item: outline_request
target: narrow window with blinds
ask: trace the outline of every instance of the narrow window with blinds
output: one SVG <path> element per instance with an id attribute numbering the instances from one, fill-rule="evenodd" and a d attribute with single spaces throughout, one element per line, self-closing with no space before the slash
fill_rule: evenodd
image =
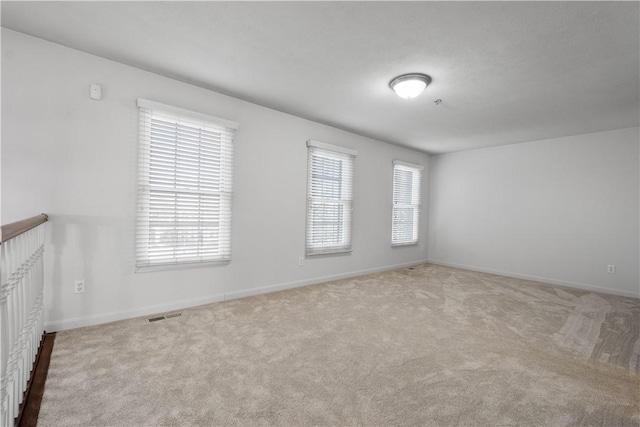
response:
<path id="1" fill-rule="evenodd" d="M 316 141 L 308 141 L 308 194 L 307 207 L 306 256 L 314 255 L 351 252 L 351 237 L 353 202 L 353 179 L 356 151 Z"/>
<path id="2" fill-rule="evenodd" d="M 418 240 L 419 218 L 421 201 L 420 194 L 420 189 L 422 170 L 422 166 L 412 164 L 398 161 L 393 161 L 393 201 L 392 224 L 392 246 L 402 245 L 417 244 Z"/>
<path id="3" fill-rule="evenodd" d="M 231 213 L 233 166 L 233 138 L 238 125 L 229 121 L 138 98 L 139 118 L 139 142 L 136 241 L 136 265 L 138 269 L 231 261 Z"/>

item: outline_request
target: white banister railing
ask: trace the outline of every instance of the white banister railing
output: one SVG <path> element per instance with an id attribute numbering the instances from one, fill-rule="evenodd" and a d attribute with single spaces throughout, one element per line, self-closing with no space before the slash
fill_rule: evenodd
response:
<path id="1" fill-rule="evenodd" d="M 31 371 L 44 333 L 43 303 L 44 269 L 43 265 L 45 214 L 28 220 L 2 227 L 3 242 L 0 246 L 0 375 L 0 426 L 13 426 L 29 380 Z M 14 227 L 19 224 L 24 227 Z"/>

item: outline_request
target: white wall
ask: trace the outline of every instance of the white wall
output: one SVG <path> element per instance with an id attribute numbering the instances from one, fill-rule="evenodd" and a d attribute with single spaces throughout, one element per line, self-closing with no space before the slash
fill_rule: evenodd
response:
<path id="1" fill-rule="evenodd" d="M 430 261 L 455 266 L 630 296 L 640 296 L 639 273 L 639 160 L 640 134 L 638 128 L 625 129 L 430 157 L 431 179 L 428 252 Z M 606 270 L 608 263 L 616 266 L 616 274 L 608 274 Z"/>
<path id="2" fill-rule="evenodd" d="M 4 29 L 2 33 L 2 213 L 4 224 L 42 212 L 50 215 L 46 253 L 46 330 L 58 330 L 293 286 L 424 261 L 427 255 L 423 246 L 390 248 L 392 161 L 398 159 L 428 165 L 427 155 L 342 131 Z M 138 96 L 239 122 L 236 144 L 233 231 L 233 260 L 228 266 L 206 267 L 148 273 L 134 273 L 134 216 L 138 122 L 136 103 Z M 306 142 L 309 138 L 358 150 L 355 179 L 353 255 L 307 259 L 302 267 L 297 264 L 304 251 L 306 183 Z M 89 84 L 93 82 L 103 85 L 103 101 L 89 100 Z M 86 279 L 86 292 L 78 295 L 72 292 L 73 279 Z M 423 200 L 428 201 L 428 169 L 423 182 Z M 419 232 L 426 243 L 427 219 Z"/>

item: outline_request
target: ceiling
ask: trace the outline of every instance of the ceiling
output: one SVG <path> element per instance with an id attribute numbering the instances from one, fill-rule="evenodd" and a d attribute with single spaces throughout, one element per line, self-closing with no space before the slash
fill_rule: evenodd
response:
<path id="1" fill-rule="evenodd" d="M 431 153 L 441 153 L 638 126 L 640 113 L 639 2 L 18 2 L 2 1 L 2 26 L 86 52 L 366 136 Z M 387 85 L 394 76 L 410 72 L 428 73 L 434 81 L 420 97 L 408 101 L 397 97 Z"/>

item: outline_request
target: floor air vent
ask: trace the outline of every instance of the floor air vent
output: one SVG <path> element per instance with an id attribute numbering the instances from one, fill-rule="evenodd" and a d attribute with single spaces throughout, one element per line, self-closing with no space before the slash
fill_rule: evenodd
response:
<path id="1" fill-rule="evenodd" d="M 182 313 L 174 313 L 166 315 L 150 318 L 147 320 L 150 322 L 154 322 L 163 320 L 168 319 L 174 318 L 182 316 Z"/>

